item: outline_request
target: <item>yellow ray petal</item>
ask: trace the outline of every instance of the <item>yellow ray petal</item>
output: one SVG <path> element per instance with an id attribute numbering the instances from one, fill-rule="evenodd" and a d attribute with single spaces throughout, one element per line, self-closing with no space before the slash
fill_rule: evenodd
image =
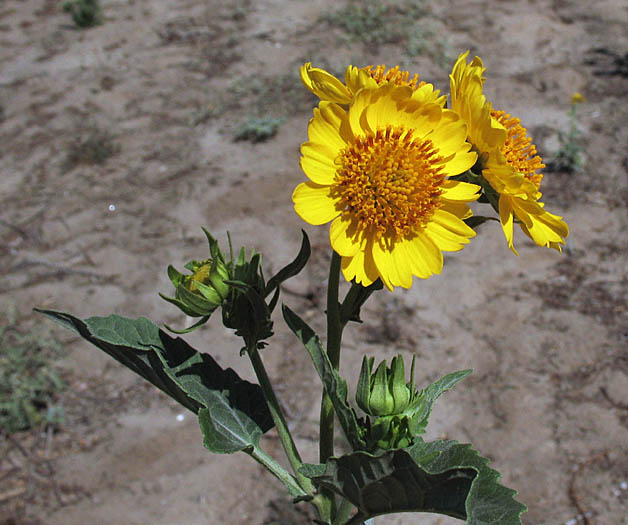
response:
<path id="1" fill-rule="evenodd" d="M 294 191 L 292 197 L 296 213 L 305 221 L 313 225 L 320 225 L 328 222 L 332 220 L 340 214 L 340 210 L 337 209 L 337 200 L 331 197 L 331 187 L 317 184 L 310 182 L 306 182 L 298 185 Z"/>
<path id="2" fill-rule="evenodd" d="M 339 254 L 344 257 L 351 257 L 355 255 L 360 248 L 361 243 L 361 236 L 357 230 L 357 223 L 346 215 L 341 215 L 332 222 L 330 229 L 330 240 L 332 248 Z"/>
<path id="3" fill-rule="evenodd" d="M 447 100 L 447 96 L 445 95 L 440 96 L 440 91 L 434 88 L 433 84 L 427 83 L 414 90 L 412 95 L 412 99 L 422 104 L 435 103 L 439 105 L 440 107 L 444 107 Z"/>
<path id="4" fill-rule="evenodd" d="M 366 121 L 365 110 L 368 108 L 371 101 L 371 94 L 377 91 L 363 89 L 356 94 L 349 109 L 349 113 L 348 113 L 351 132 L 356 136 L 363 136 L 367 132 L 372 132 L 373 130 L 369 128 L 368 122 Z"/>
<path id="5" fill-rule="evenodd" d="M 513 227 L 514 223 L 512 198 L 502 194 L 499 199 L 499 211 L 500 221 L 509 247 L 516 256 L 518 253 L 514 247 L 513 238 Z"/>
<path id="6" fill-rule="evenodd" d="M 345 105 L 351 103 L 351 94 L 344 84 L 335 77 L 324 70 L 319 68 L 313 68 L 309 62 L 300 68 L 300 75 L 303 82 L 314 94 L 323 100 Z"/>
<path id="7" fill-rule="evenodd" d="M 441 210 L 447 212 L 452 215 L 460 219 L 466 219 L 472 216 L 473 214 L 469 206 L 465 202 L 457 201 L 450 201 L 447 199 L 442 197 L 440 198 L 441 206 Z"/>
<path id="8" fill-rule="evenodd" d="M 425 234 L 436 244 L 441 251 L 460 251 L 465 245 L 469 243 L 469 238 L 465 236 L 462 236 L 450 230 L 435 222 L 429 222 L 424 229 Z"/>
<path id="9" fill-rule="evenodd" d="M 513 207 L 514 215 L 522 221 L 521 228 L 538 246 L 553 247 L 564 243 L 564 238 L 568 236 L 569 230 L 567 224 L 558 216 L 552 214 L 544 210 L 541 203 L 531 202 L 518 198 L 513 198 Z"/>
<path id="10" fill-rule="evenodd" d="M 328 163 L 324 163 L 306 156 L 300 158 L 300 166 L 304 172 L 312 182 L 323 185 L 329 185 L 333 182 L 336 172 L 336 167 Z"/>
<path id="11" fill-rule="evenodd" d="M 334 161 L 338 153 L 337 151 L 324 144 L 312 142 L 306 142 L 301 145 L 300 151 L 302 155 L 324 164 L 334 165 Z"/>
<path id="12" fill-rule="evenodd" d="M 448 156 L 457 152 L 461 149 L 462 144 L 466 141 L 467 135 L 467 127 L 465 123 L 458 114 L 450 110 L 442 110 L 441 118 L 430 137 L 433 143 L 438 145 L 439 153 L 443 156 Z"/>
<path id="13" fill-rule="evenodd" d="M 345 82 L 348 88 L 353 94 L 357 93 L 360 89 L 365 88 L 373 89 L 377 87 L 377 83 L 364 69 L 349 65 L 345 73 Z"/>
<path id="14" fill-rule="evenodd" d="M 341 107 L 336 104 L 325 102 L 321 102 L 318 108 L 314 108 L 314 117 L 310 122 L 308 128 L 308 136 L 310 141 L 315 143 L 324 144 L 335 150 L 339 150 L 346 147 L 346 142 L 340 134 L 340 130 L 345 112 Z"/>
<path id="15" fill-rule="evenodd" d="M 454 201 L 463 201 L 468 202 L 473 201 L 479 198 L 480 194 L 478 193 L 481 187 L 477 185 L 460 181 L 450 180 L 445 180 L 440 186 L 442 192 L 441 197 Z"/>
<path id="16" fill-rule="evenodd" d="M 430 238 L 422 232 L 418 232 L 416 236 L 405 241 L 404 244 L 407 251 L 412 268 L 413 274 L 423 279 L 429 278 L 431 275 L 438 274 L 442 271 L 443 261 L 442 252 Z"/>
<path id="17" fill-rule="evenodd" d="M 474 230 L 468 226 L 457 216 L 449 211 L 442 208 L 435 211 L 433 217 L 433 222 L 434 222 L 446 229 L 461 237 L 470 238 L 474 237 L 476 234 Z"/>
<path id="18" fill-rule="evenodd" d="M 374 130 L 378 129 L 385 128 L 389 125 L 405 125 L 404 121 L 408 115 L 408 111 L 401 111 L 409 104 L 412 93 L 412 88 L 405 86 L 396 86 L 393 84 L 387 84 L 378 89 L 371 91 L 370 104 L 366 109 L 366 116 L 370 129 Z"/>
<path id="19" fill-rule="evenodd" d="M 348 282 L 355 278 L 356 282 L 365 287 L 376 281 L 380 276 L 372 256 L 372 251 L 370 245 L 373 242 L 363 239 L 359 251 L 352 257 L 342 257 L 341 265 L 344 277 Z"/>

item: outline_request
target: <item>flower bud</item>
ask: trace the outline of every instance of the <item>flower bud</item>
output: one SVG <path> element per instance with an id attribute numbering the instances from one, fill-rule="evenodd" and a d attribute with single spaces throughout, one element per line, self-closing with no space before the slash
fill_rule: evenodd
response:
<path id="1" fill-rule="evenodd" d="M 356 397 L 356 401 L 359 407 L 371 416 L 387 416 L 401 414 L 406 410 L 415 396 L 416 390 L 412 380 L 406 384 L 405 379 L 405 370 L 402 356 L 398 355 L 392 359 L 391 364 L 388 368 L 385 360 L 381 362 L 373 375 L 372 370 L 374 359 L 364 357 L 361 370 Z"/>
<path id="2" fill-rule="evenodd" d="M 193 275 L 184 277 L 184 285 L 187 290 L 193 293 L 200 294 L 210 302 L 219 306 L 223 303 L 229 294 L 230 288 L 224 281 L 230 279 L 226 265 L 218 259 L 216 260 L 208 259 L 197 263 L 193 263 Z"/>
<path id="3" fill-rule="evenodd" d="M 171 265 L 168 268 L 168 275 L 175 288 L 175 297 L 170 297 L 160 294 L 162 298 L 175 305 L 189 317 L 203 317 L 192 329 L 205 322 L 214 311 L 226 302 L 231 292 L 231 287 L 227 282 L 231 278 L 230 267 L 226 262 L 217 242 L 208 232 L 204 230 L 208 240 L 211 257 L 200 261 L 192 260 L 184 266 L 191 274 L 185 275 Z"/>

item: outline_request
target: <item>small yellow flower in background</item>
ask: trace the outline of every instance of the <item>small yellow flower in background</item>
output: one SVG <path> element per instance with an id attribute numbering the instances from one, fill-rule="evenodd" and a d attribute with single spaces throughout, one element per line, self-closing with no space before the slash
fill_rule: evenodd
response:
<path id="1" fill-rule="evenodd" d="M 501 224 L 510 249 L 517 255 L 512 237 L 515 219 L 519 222 L 521 229 L 538 245 L 561 250 L 569 231 L 567 224 L 558 216 L 545 211 L 544 204 L 540 202 L 540 185 L 543 175 L 537 171 L 545 167 L 525 129 L 517 119 L 503 111 L 494 110 L 483 94 L 484 70 L 482 60 L 477 56 L 467 65 L 468 51 L 459 56 L 450 76 L 451 109 L 461 115 L 468 125 L 468 139 L 479 156 L 482 175 L 499 197 L 498 205 Z"/>
<path id="2" fill-rule="evenodd" d="M 576 92 L 572 94 L 571 99 L 571 103 L 575 105 L 576 104 L 582 103 L 586 102 L 586 98 L 581 94 L 578 92 Z"/>
<path id="3" fill-rule="evenodd" d="M 411 288 L 413 275 L 424 279 L 441 272 L 443 264 L 442 251 L 456 251 L 462 249 L 476 233 L 462 221 L 472 215 L 467 203 L 478 199 L 479 186 L 446 178 L 466 172 L 476 163 L 477 155 L 470 151 L 465 123 L 455 112 L 442 109 L 439 103 L 424 103 L 413 99 L 413 87 L 387 83 L 373 89 L 362 89 L 354 94 L 348 112 L 335 102 L 321 101 L 308 128 L 309 141 L 301 146 L 301 167 L 310 180 L 297 186 L 293 194 L 294 209 L 302 219 L 315 226 L 331 222 L 330 239 L 332 247 L 342 258 L 342 270 L 345 278 L 367 286 L 380 278 L 390 291 L 396 286 Z"/>
<path id="4" fill-rule="evenodd" d="M 412 98 L 422 103 L 438 103 L 442 108 L 446 101 L 446 96 L 439 96 L 439 90 L 435 90 L 433 85 L 419 80 L 416 74 L 411 77 L 409 72 L 400 70 L 399 66 L 387 69 L 385 65 L 371 66 L 360 68 L 350 65 L 345 72 L 345 85 L 337 78 L 321 68 L 314 68 L 309 62 L 300 67 L 300 76 L 305 86 L 323 101 L 333 102 L 345 106 L 350 104 L 354 95 L 362 88 L 374 89 L 381 85 L 392 84 L 398 86 L 409 86 L 412 90 Z"/>

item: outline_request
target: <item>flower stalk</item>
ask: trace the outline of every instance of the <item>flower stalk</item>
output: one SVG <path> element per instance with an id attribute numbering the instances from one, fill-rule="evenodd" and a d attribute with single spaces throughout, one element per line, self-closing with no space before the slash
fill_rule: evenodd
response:
<path id="1" fill-rule="evenodd" d="M 333 367 L 338 371 L 340 359 L 340 350 L 343 327 L 340 317 L 340 306 L 338 301 L 339 279 L 341 260 L 340 256 L 334 251 L 331 259 L 327 295 L 327 353 Z M 319 458 L 321 463 L 325 463 L 333 454 L 334 424 L 334 411 L 332 403 L 328 395 L 324 392 L 321 406 Z"/>
<path id="2" fill-rule="evenodd" d="M 251 345 L 246 349 L 263 393 L 266 400 L 281 443 L 301 489 L 310 494 L 315 490 L 310 479 L 301 474 L 299 470 L 303 463 L 295 443 L 289 430 L 282 410 L 277 399 L 260 355 L 259 351 L 255 345 Z"/>

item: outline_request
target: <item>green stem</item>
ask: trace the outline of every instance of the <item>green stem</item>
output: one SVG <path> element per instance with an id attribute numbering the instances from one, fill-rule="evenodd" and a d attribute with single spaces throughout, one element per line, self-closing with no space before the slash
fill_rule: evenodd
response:
<path id="1" fill-rule="evenodd" d="M 340 347 L 343 325 L 340 318 L 340 306 L 338 301 L 339 285 L 339 277 L 341 265 L 341 257 L 334 251 L 331 258 L 327 296 L 327 353 L 333 367 L 337 370 L 339 366 L 340 356 Z M 320 421 L 319 453 L 320 463 L 325 464 L 333 454 L 334 426 L 334 418 L 335 414 L 331 400 L 327 393 L 323 392 L 321 404 Z M 332 524 L 336 513 L 335 496 L 332 490 L 322 488 L 320 495 L 322 497 L 323 511 L 329 518 Z"/>
<path id="2" fill-rule="evenodd" d="M 251 345 L 247 350 L 265 398 L 268 404 L 270 412 L 284 450 L 300 486 L 308 493 L 314 493 L 314 487 L 310 479 L 299 472 L 299 469 L 302 465 L 302 461 L 293 439 L 290 433 L 284 416 L 277 399 L 262 361 L 258 350 L 255 345 Z"/>
<path id="3" fill-rule="evenodd" d="M 257 446 L 248 454 L 252 457 L 266 468 L 282 482 L 292 497 L 300 497 L 307 496 L 307 494 L 297 482 L 294 477 L 270 456 Z"/>
<path id="4" fill-rule="evenodd" d="M 327 353 L 333 367 L 337 370 L 339 366 L 340 356 L 340 346 L 343 327 L 340 320 L 340 308 L 338 300 L 339 278 L 341 258 L 334 250 L 331 260 L 327 295 Z M 332 402 L 328 395 L 324 391 L 321 405 L 320 426 L 320 440 L 319 453 L 320 461 L 323 465 L 333 454 L 334 424 L 334 412 Z"/>

